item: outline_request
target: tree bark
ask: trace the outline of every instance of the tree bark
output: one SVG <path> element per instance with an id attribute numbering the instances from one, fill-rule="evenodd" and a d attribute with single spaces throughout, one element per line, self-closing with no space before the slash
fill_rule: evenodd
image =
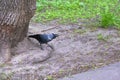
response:
<path id="1" fill-rule="evenodd" d="M 12 54 L 11 52 L 11 48 L 16 46 L 18 43 L 19 42 L 23 40 L 26 36 L 28 31 L 28 28 L 30 20 L 34 14 L 36 7 L 36 0 L 0 0 L 0 62 L 4 62 L 10 60 Z"/>

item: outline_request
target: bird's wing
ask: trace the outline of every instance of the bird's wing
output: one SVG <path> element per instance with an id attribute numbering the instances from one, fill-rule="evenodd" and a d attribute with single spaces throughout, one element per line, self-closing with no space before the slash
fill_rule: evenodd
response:
<path id="1" fill-rule="evenodd" d="M 48 40 L 52 40 L 51 36 L 47 36 Z"/>
<path id="2" fill-rule="evenodd" d="M 47 36 L 48 40 L 52 40 L 53 39 L 53 35 L 52 34 L 48 34 Z"/>

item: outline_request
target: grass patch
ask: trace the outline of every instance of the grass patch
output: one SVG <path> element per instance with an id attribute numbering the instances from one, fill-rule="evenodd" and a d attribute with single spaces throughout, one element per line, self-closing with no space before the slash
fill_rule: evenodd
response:
<path id="1" fill-rule="evenodd" d="M 111 5 L 106 6 L 102 12 L 101 11 L 100 18 L 100 23 L 101 27 L 106 28 L 116 26 L 116 28 L 120 28 L 120 14 L 119 16 L 120 11 L 120 7 L 118 3 L 117 3 L 112 7 L 109 6 Z"/>
<path id="2" fill-rule="evenodd" d="M 0 80 L 11 80 L 11 76 L 12 78 L 13 73 L 5 74 L 7 73 L 0 73 Z"/>
<path id="3" fill-rule="evenodd" d="M 97 37 L 98 40 L 102 40 L 105 41 L 105 37 L 101 34 L 98 34 Z"/>
<path id="4" fill-rule="evenodd" d="M 47 80 L 54 80 L 52 76 L 47 76 Z"/>
<path id="5" fill-rule="evenodd" d="M 33 19 L 34 21 L 39 22 L 45 22 L 57 19 L 61 22 L 64 23 L 74 23 L 78 21 L 79 19 L 86 18 L 84 19 L 96 18 L 96 16 L 99 16 L 99 26 L 100 26 L 104 28 L 106 28 L 112 26 L 117 26 L 115 27 L 120 28 L 120 7 L 119 3 L 120 3 L 118 0 L 37 0 L 37 7 L 36 14 Z"/>
<path id="6" fill-rule="evenodd" d="M 75 33 L 83 34 L 87 31 L 85 30 L 79 29 L 75 29 L 74 32 Z"/>
<path id="7" fill-rule="evenodd" d="M 100 33 L 100 34 L 97 35 L 97 39 L 101 41 L 106 41 L 110 39 L 111 38 L 113 37 L 111 35 L 105 36 Z"/>

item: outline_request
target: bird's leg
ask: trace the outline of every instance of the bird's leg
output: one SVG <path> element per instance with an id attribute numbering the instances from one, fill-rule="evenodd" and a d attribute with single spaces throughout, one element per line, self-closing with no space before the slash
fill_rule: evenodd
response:
<path id="1" fill-rule="evenodd" d="M 54 47 L 49 44 L 47 44 L 53 51 L 54 49 Z"/>
<path id="2" fill-rule="evenodd" d="M 41 43 L 40 42 L 40 46 L 41 50 L 44 50 Z"/>

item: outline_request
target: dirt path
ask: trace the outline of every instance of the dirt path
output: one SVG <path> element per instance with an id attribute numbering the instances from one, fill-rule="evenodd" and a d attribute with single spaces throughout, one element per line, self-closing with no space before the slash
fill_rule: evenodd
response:
<path id="1" fill-rule="evenodd" d="M 47 24 L 31 23 L 28 34 L 43 33 L 56 33 L 60 35 L 59 37 L 49 43 L 49 44 L 53 45 L 55 49 L 54 51 L 49 48 L 45 45 L 44 44 L 45 51 L 40 50 L 39 45 L 37 41 L 33 39 L 30 40 L 26 39 L 22 42 L 19 44 L 20 45 L 12 50 L 16 51 L 17 56 L 13 56 L 13 58 L 10 62 L 10 64 L 6 64 L 6 65 L 1 64 L 1 66 L 0 70 L 8 75 L 12 75 L 11 79 L 15 80 L 19 80 L 17 78 L 22 78 L 26 80 L 43 80 L 44 77 L 50 79 L 51 77 L 56 78 L 58 78 L 66 76 L 70 76 L 70 75 L 86 71 L 88 70 L 97 68 L 111 63 L 120 61 L 120 38 L 119 31 L 118 31 L 114 29 L 105 29 L 90 27 L 91 28 L 87 27 L 81 25 L 81 23 L 77 24 L 65 25 L 60 25 L 53 21 Z"/>

